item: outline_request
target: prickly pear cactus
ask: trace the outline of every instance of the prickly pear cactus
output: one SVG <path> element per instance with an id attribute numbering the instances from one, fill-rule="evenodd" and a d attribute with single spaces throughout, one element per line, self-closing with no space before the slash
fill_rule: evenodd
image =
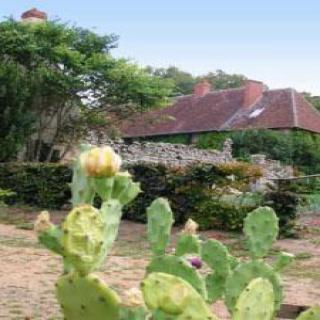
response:
<path id="1" fill-rule="evenodd" d="M 114 181 L 111 196 L 112 199 L 117 199 L 121 204 L 123 206 L 129 203 L 134 200 L 139 193 L 141 192 L 140 183 L 134 182 L 132 180 L 131 175 L 127 172 L 119 172 L 113 177 Z"/>
<path id="2" fill-rule="evenodd" d="M 223 296 L 224 292 L 225 282 L 231 271 L 229 261 L 229 254 L 227 248 L 223 244 L 216 240 L 209 240 L 204 242 L 202 246 L 202 258 L 207 264 L 214 272 L 206 276 L 206 286 L 208 294 L 208 298 L 210 302 L 214 302 Z"/>
<path id="3" fill-rule="evenodd" d="M 73 207 L 83 204 L 92 204 L 94 199 L 95 192 L 89 178 L 86 173 L 83 169 L 82 160 L 81 162 L 81 155 L 75 162 L 73 166 L 73 174 L 72 181 L 70 185 L 72 197 L 71 200 Z M 87 144 L 80 145 L 81 154 L 85 153 L 93 148 L 92 146 Z"/>
<path id="4" fill-rule="evenodd" d="M 181 256 L 189 254 L 194 254 L 199 255 L 200 253 L 201 246 L 199 238 L 197 235 L 192 235 L 184 233 L 180 235 L 175 252 L 177 256 Z"/>
<path id="5" fill-rule="evenodd" d="M 256 260 L 240 263 L 234 270 L 232 274 L 227 278 L 225 286 L 225 301 L 228 308 L 231 313 L 235 312 L 235 307 L 238 299 L 243 291 L 248 286 L 251 281 L 257 278 L 262 278 L 268 280 L 272 284 L 275 298 L 274 301 L 274 306 L 275 310 L 279 310 L 280 308 L 283 295 L 282 284 L 279 274 L 274 271 L 271 267 L 262 261 Z"/>
<path id="6" fill-rule="evenodd" d="M 155 199 L 147 210 L 148 224 L 148 238 L 153 252 L 156 256 L 165 254 L 166 248 L 170 241 L 171 231 L 172 226 L 174 222 L 173 215 L 169 204 L 167 200 L 163 198 Z"/>
<path id="7" fill-rule="evenodd" d="M 286 252 L 281 252 L 278 256 L 274 266 L 273 266 L 275 271 L 280 272 L 293 262 L 294 258 L 294 255 Z"/>
<path id="8" fill-rule="evenodd" d="M 315 306 L 302 313 L 297 319 L 298 320 L 320 320 L 320 306 Z"/>
<path id="9" fill-rule="evenodd" d="M 165 255 L 167 256 L 161 256 L 153 258 L 150 264 L 147 268 L 147 273 L 150 274 L 154 272 L 167 273 L 183 279 L 194 287 L 196 291 L 198 291 L 204 299 L 207 299 L 207 295 L 205 286 L 205 282 L 198 272 L 191 266 L 189 262 L 188 262 L 182 258 L 175 256 Z"/>
<path id="10" fill-rule="evenodd" d="M 63 232 L 61 228 L 51 223 L 50 219 L 50 215 L 48 211 L 42 211 L 38 216 L 36 222 L 35 220 L 34 229 L 37 233 L 39 242 L 47 248 L 55 253 L 62 255 L 64 254 L 63 250 L 62 241 Z"/>
<path id="11" fill-rule="evenodd" d="M 168 274 L 160 273 L 152 273 L 142 282 L 141 286 L 145 302 L 147 306 L 150 310 L 163 312 L 174 317 L 171 319 L 182 320 L 190 319 L 197 320 L 217 320 L 217 317 L 211 312 L 210 308 L 203 299 L 191 285 L 182 279 Z"/>
<path id="12" fill-rule="evenodd" d="M 262 278 L 257 278 L 252 280 L 239 297 L 237 301 L 233 315 L 233 320 L 270 320 L 274 319 L 274 296 L 273 287 L 271 283 L 267 280 Z"/>
<path id="13" fill-rule="evenodd" d="M 87 274 L 99 267 L 99 263 L 103 254 L 103 248 L 105 243 L 106 227 L 102 216 L 98 210 L 88 204 L 75 208 L 69 213 L 63 225 L 63 245 L 66 258 L 76 269 L 79 272 L 83 274 Z"/>
<path id="14" fill-rule="evenodd" d="M 275 213 L 272 208 L 266 207 L 261 207 L 249 213 L 244 222 L 244 232 L 246 236 L 248 248 L 253 259 L 254 258 L 262 258 L 266 256 L 274 243 L 275 242 L 279 232 L 278 219 Z"/>
<path id="15" fill-rule="evenodd" d="M 119 310 L 120 300 L 116 293 L 105 285 L 96 275 L 90 275 L 83 277 L 75 273 L 70 273 L 70 274 L 60 277 L 56 285 L 56 292 L 58 300 L 64 313 L 65 319 L 72 320 L 118 320 L 119 318 Z"/>

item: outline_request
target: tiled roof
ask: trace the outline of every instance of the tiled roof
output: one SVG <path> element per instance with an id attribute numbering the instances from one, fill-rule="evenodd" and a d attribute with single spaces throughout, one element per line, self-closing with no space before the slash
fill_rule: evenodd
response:
<path id="1" fill-rule="evenodd" d="M 27 11 L 23 13 L 21 17 L 22 19 L 33 18 L 37 18 L 46 20 L 47 18 L 47 14 L 44 12 L 37 10 L 39 9 L 33 8 L 32 9 Z"/>
<path id="2" fill-rule="evenodd" d="M 320 113 L 304 99 L 304 97 L 293 89 L 265 90 L 262 96 L 254 105 L 247 109 L 243 105 L 245 88 L 243 88 L 215 91 L 211 92 L 201 97 L 193 95 L 186 96 L 179 98 L 173 105 L 161 110 L 154 111 L 146 113 L 133 118 L 124 124 L 122 130 L 125 137 L 139 137 L 187 133 L 249 129 L 263 129 L 299 128 L 315 132 L 320 133 Z"/>

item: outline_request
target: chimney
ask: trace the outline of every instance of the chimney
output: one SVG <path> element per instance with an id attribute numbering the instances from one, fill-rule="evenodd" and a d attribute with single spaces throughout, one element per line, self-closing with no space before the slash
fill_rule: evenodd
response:
<path id="1" fill-rule="evenodd" d="M 263 82 L 252 80 L 247 80 L 245 84 L 244 100 L 243 105 L 245 108 L 249 108 L 255 104 L 256 102 L 262 98 L 264 89 L 264 85 Z"/>
<path id="2" fill-rule="evenodd" d="M 23 22 L 34 23 L 45 22 L 47 19 L 47 14 L 44 12 L 37 10 L 39 9 L 33 8 L 32 9 L 25 12 L 21 15 L 21 18 Z"/>
<path id="3" fill-rule="evenodd" d="M 198 97 L 202 97 L 209 93 L 211 90 L 211 84 L 207 81 L 202 81 L 194 86 L 194 95 Z"/>

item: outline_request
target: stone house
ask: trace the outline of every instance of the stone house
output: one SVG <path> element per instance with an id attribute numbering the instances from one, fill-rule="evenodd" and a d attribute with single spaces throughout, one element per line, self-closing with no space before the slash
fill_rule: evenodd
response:
<path id="1" fill-rule="evenodd" d="M 177 98 L 174 104 L 164 109 L 153 111 L 140 115 L 125 122 L 122 129 L 125 139 L 129 140 L 144 138 L 164 137 L 178 135 L 187 135 L 190 142 L 196 142 L 200 134 L 211 132 L 221 132 L 252 129 L 269 129 L 285 131 L 293 129 L 300 129 L 315 133 L 320 133 L 320 114 L 303 96 L 292 88 L 284 89 L 269 90 L 263 83 L 258 81 L 248 80 L 243 87 L 223 90 L 213 90 L 208 82 L 202 82 L 196 85 L 193 94 Z"/>

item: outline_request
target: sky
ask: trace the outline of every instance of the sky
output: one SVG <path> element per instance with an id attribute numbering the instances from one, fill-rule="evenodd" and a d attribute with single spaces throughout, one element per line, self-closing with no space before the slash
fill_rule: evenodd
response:
<path id="1" fill-rule="evenodd" d="M 263 81 L 271 88 L 280 88 L 293 87 L 300 91 L 307 91 L 315 95 L 320 95 L 320 0 L 271 0 L 265 1 L 241 0 L 160 0 L 156 1 L 148 0 L 89 0 L 0 0 L 1 17 L 12 16 L 19 18 L 22 12 L 34 7 L 47 12 L 50 18 L 58 18 L 76 25 L 89 28 L 101 34 L 114 33 L 120 35 L 119 48 L 113 51 L 114 55 L 129 58 L 142 66 L 166 67 L 172 65 L 197 75 L 220 69 L 230 73 L 245 74 L 248 78 Z"/>

